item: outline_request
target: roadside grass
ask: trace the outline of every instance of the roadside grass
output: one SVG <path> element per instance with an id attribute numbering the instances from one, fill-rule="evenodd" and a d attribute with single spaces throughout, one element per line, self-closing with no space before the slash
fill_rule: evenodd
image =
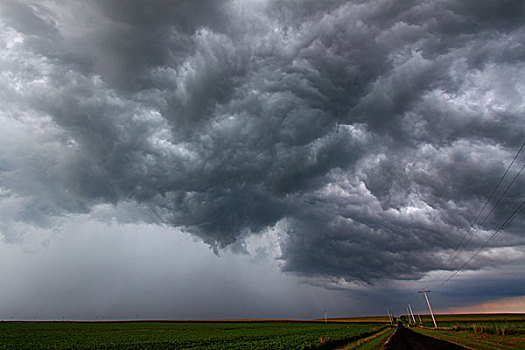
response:
<path id="1" fill-rule="evenodd" d="M 363 350 L 361 349 L 370 350 L 379 350 L 384 343 L 386 342 L 396 329 L 395 327 L 387 327 L 387 328 L 379 331 L 375 334 L 371 336 L 357 340 L 346 345 L 343 347 L 337 349 L 340 350 L 352 350 L 356 349 Z"/>
<path id="2" fill-rule="evenodd" d="M 476 334 L 489 334 L 505 336 L 506 335 L 514 335 L 525 334 L 525 314 L 474 314 L 470 315 L 435 315 L 439 329 L 443 330 L 466 331 L 470 331 Z M 423 326 L 429 328 L 434 328 L 434 324 L 428 315 L 422 315 Z"/>
<path id="3" fill-rule="evenodd" d="M 517 335 L 521 334 L 525 335 L 525 324 L 504 323 L 500 322 L 501 323 L 486 323 L 464 324 L 458 324 L 450 327 L 451 330 L 458 331 L 471 331 L 477 334 L 491 334 L 500 336 L 511 335 Z"/>
<path id="4" fill-rule="evenodd" d="M 376 338 L 372 339 L 368 342 L 364 343 L 357 349 L 361 350 L 377 350 L 381 349 L 382 345 L 386 342 L 395 331 L 395 328 L 389 328 L 385 333 L 381 335 Z"/>
<path id="5" fill-rule="evenodd" d="M 433 322 L 430 315 L 421 315 L 423 322 L 423 327 L 412 327 L 411 329 L 416 331 L 422 334 L 453 342 L 471 349 L 525 349 L 525 314 L 441 314 L 435 315 L 439 329 L 435 331 Z"/>
<path id="6" fill-rule="evenodd" d="M 486 332 L 480 332 L 476 333 L 471 329 L 456 330 L 452 329 L 440 329 L 438 330 L 414 327 L 413 330 L 422 334 L 433 337 L 453 342 L 471 349 L 478 350 L 500 350 L 525 349 L 525 336 L 517 334 L 513 335 L 505 335 Z"/>

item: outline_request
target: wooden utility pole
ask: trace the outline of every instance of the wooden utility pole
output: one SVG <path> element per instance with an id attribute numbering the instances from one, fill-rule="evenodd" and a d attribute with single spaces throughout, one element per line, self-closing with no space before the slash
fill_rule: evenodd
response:
<path id="1" fill-rule="evenodd" d="M 416 323 L 416 319 L 415 318 L 410 304 L 408 304 L 408 307 L 414 323 Z"/>
<path id="2" fill-rule="evenodd" d="M 388 308 L 387 309 L 387 314 L 389 318 L 390 324 L 393 324 L 393 319 L 391 314 Z"/>
<path id="3" fill-rule="evenodd" d="M 430 290 L 426 290 L 424 288 L 421 292 L 420 290 L 419 293 L 423 293 L 425 297 L 430 313 L 434 323 L 436 329 L 438 328 L 430 303 L 427 294 L 430 293 Z"/>

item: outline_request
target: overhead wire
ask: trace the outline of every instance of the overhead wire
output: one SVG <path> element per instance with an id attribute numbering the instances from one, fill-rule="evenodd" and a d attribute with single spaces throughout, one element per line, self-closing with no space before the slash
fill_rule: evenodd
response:
<path id="1" fill-rule="evenodd" d="M 452 257 L 452 259 L 449 259 L 449 263 L 453 262 L 455 257 L 463 251 L 465 251 L 467 247 L 477 233 L 481 227 L 483 227 L 486 222 L 491 216 L 491 215 L 495 210 L 504 197 L 520 175 L 522 171 L 523 171 L 525 167 L 525 162 L 523 165 L 499 197 L 496 202 L 480 224 L 475 229 L 462 246 L 458 249 L 456 249 L 455 253 Z M 445 271 L 448 266 L 448 263 L 444 269 Z"/>
<path id="2" fill-rule="evenodd" d="M 525 209 L 525 201 L 522 201 L 514 210 L 512 213 L 503 223 L 476 251 L 463 265 L 454 271 L 454 273 L 445 280 L 438 285 L 438 288 L 442 286 L 449 281 L 454 277 L 468 265 L 487 245 L 509 225 L 511 224 L 513 220 L 521 214 Z"/>
<path id="3" fill-rule="evenodd" d="M 440 283 L 440 284 L 433 288 L 435 290 L 440 288 L 452 279 L 468 265 L 485 247 L 503 231 L 512 223 L 514 219 L 524 212 L 525 212 L 525 200 L 519 204 L 507 218 L 489 238 L 473 253 L 471 257 L 467 260 L 446 279 Z M 419 307 L 423 303 L 422 300 L 417 300 L 415 306 Z"/>
<path id="4" fill-rule="evenodd" d="M 446 270 L 453 261 L 453 260 L 457 255 L 460 247 L 466 247 L 479 228 L 475 229 L 474 233 L 469 237 L 469 234 L 474 227 L 492 198 L 501 184 L 525 146 L 525 140 L 513 158 L 511 162 L 500 179 L 487 198 L 483 206 L 475 218 L 472 222 L 467 232 L 463 235 L 461 240 L 455 248 L 454 251 L 445 263 L 445 267 L 441 270 Z M 482 226 L 486 220 L 494 210 L 508 190 L 512 185 L 515 181 L 523 169 L 523 166 L 518 173 L 514 178 L 510 184 L 505 190 L 491 210 L 487 215 L 483 221 Z M 468 240 L 464 245 L 463 243 L 468 236 Z M 442 276 L 440 274 L 438 277 Z"/>
<path id="5" fill-rule="evenodd" d="M 525 146 L 525 140 L 513 158 L 511 162 L 487 198 L 483 206 L 472 222 L 467 232 L 463 235 L 461 240 L 455 248 L 454 251 L 447 260 L 444 267 L 439 275 L 434 280 L 439 282 L 439 279 L 456 257 L 460 251 L 465 250 L 468 245 L 478 231 L 480 227 L 482 227 L 500 203 L 522 172 L 525 167 L 525 163 L 520 169 L 513 178 L 499 197 L 481 223 L 477 225 L 478 220 L 480 219 L 483 213 L 514 164 Z M 511 214 L 498 228 L 474 253 L 470 258 L 466 261 L 447 278 L 433 289 L 441 287 L 453 278 L 469 264 L 489 243 L 511 224 L 513 220 L 525 211 L 525 200 L 519 205 L 517 206 Z M 420 305 L 423 301 L 419 300 L 416 304 Z M 469 237 L 469 233 L 474 229 L 474 231 Z"/>
<path id="6" fill-rule="evenodd" d="M 478 231 L 480 227 L 484 227 L 483 226 L 486 222 L 490 216 L 495 210 L 508 191 L 512 186 L 517 179 L 518 178 L 525 167 L 525 162 L 523 165 L 506 188 L 485 218 L 475 230 L 465 243 L 463 247 L 464 249 L 468 245 L 474 236 Z"/>

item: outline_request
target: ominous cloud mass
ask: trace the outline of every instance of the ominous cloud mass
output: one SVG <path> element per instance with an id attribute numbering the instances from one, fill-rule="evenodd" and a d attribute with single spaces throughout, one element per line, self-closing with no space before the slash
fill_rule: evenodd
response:
<path id="1" fill-rule="evenodd" d="M 525 3 L 521 0 L 406 1 L 230 0 L 127 1 L 103 0 L 57 2 L 4 0 L 0 5 L 0 230 L 3 240 L 14 243 L 31 227 L 53 227 L 70 214 L 91 214 L 101 205 L 115 206 L 120 222 L 167 225 L 193 234 L 218 251 L 226 247 L 242 250 L 245 238 L 272 230 L 278 237 L 283 269 L 329 286 L 342 286 L 393 279 L 417 280 L 434 270 L 458 268 L 463 260 L 445 263 L 524 141 L 525 131 Z M 523 259 L 525 221 L 522 215 L 493 243 L 503 254 L 479 255 L 469 267 L 479 268 Z M 525 194 L 525 177 L 521 176 L 472 239 L 466 258 L 507 218 Z M 524 161 L 523 155 L 509 172 L 508 179 L 516 175 Z"/>

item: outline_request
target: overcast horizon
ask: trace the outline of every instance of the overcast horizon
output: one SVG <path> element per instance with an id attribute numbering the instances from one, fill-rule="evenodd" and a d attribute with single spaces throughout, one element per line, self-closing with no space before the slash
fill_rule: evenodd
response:
<path id="1" fill-rule="evenodd" d="M 420 289 L 428 288 L 434 309 L 444 312 L 525 312 L 525 216 L 523 212 L 525 193 L 525 151 L 519 152 L 525 141 L 525 2 L 519 0 L 407 1 L 391 0 L 180 0 L 176 1 L 104 0 L 70 1 L 3 0 L 0 4 L 0 276 L 0 319 L 88 319 L 317 318 L 350 316 L 404 313 L 409 302 L 418 312 L 427 312 Z"/>

